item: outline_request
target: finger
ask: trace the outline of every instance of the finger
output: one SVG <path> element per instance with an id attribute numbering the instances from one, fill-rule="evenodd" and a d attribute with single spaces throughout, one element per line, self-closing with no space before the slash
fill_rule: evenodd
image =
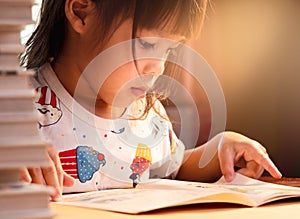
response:
<path id="1" fill-rule="evenodd" d="M 55 194 L 54 192 L 52 196 L 51 194 L 51 199 L 55 201 L 60 199 L 60 193 L 52 182 L 49 182 L 49 179 L 47 175 L 45 179 L 44 171 L 45 168 L 41 169 L 42 168 L 29 168 L 28 171 L 32 179 L 32 183 L 40 184 L 42 185 L 46 183 L 47 185 L 52 186 L 55 188 Z M 49 168 L 51 167 L 47 167 L 46 169 Z M 51 164 L 53 163 L 51 162 L 50 162 Z"/>
<path id="2" fill-rule="evenodd" d="M 264 170 L 264 168 L 256 163 L 257 162 L 251 161 L 249 161 L 246 166 L 238 170 L 237 172 L 243 175 L 253 178 L 257 179 L 258 178 L 261 176 Z"/>
<path id="3" fill-rule="evenodd" d="M 53 146 L 51 144 L 48 148 L 48 153 L 51 160 L 54 165 L 55 171 L 57 176 L 57 180 L 59 184 L 59 187 L 60 191 L 61 191 L 63 187 L 64 175 L 64 171 L 63 171 L 61 163 L 57 152 Z"/>
<path id="4" fill-rule="evenodd" d="M 251 144 L 252 146 L 253 144 L 254 148 L 259 148 L 262 152 L 266 154 L 267 152 L 266 148 L 259 142 L 255 140 L 251 139 L 249 141 Z"/>
<path id="5" fill-rule="evenodd" d="M 70 187 L 74 185 L 74 178 L 69 175 L 63 170 L 61 162 L 57 152 L 56 151 L 53 147 L 51 147 L 47 150 L 49 151 L 49 155 L 54 163 L 58 178 L 59 186 L 60 184 L 60 188 L 62 191 L 63 186 Z"/>
<path id="6" fill-rule="evenodd" d="M 42 168 L 42 171 L 45 182 L 48 186 L 52 186 L 55 190 L 55 192 L 51 197 L 53 201 L 59 201 L 61 198 L 61 188 L 59 183 L 57 174 L 54 163 L 52 162 L 51 161 L 51 165 L 47 167 Z"/>
<path id="7" fill-rule="evenodd" d="M 251 143 L 247 142 L 245 142 L 242 144 L 238 144 L 236 150 L 242 152 L 244 160 L 247 162 L 254 161 L 259 165 L 269 172 L 274 178 L 281 178 L 281 174 L 275 165 L 271 160 L 268 155 L 265 148 L 259 143 L 253 140 Z"/>
<path id="8" fill-rule="evenodd" d="M 33 180 L 32 179 L 29 173 L 27 168 L 23 168 L 21 172 L 21 179 L 26 182 L 29 183 Z"/>
<path id="9" fill-rule="evenodd" d="M 51 197 L 53 201 L 59 201 L 61 198 L 62 191 L 61 187 L 61 183 L 60 183 L 58 174 L 59 174 L 56 168 L 55 161 L 56 163 L 55 159 L 56 151 L 52 144 L 47 147 L 48 153 L 48 157 L 49 165 L 45 167 L 42 168 L 42 171 L 45 182 L 48 186 L 52 186 L 55 190 L 55 192 Z"/>
<path id="10" fill-rule="evenodd" d="M 69 175 L 63 170 L 60 159 L 57 152 L 53 146 L 51 144 L 48 148 L 48 153 L 55 167 L 57 178 L 58 184 L 59 182 L 59 188 L 60 194 L 61 196 L 62 192 L 63 186 L 70 187 L 74 185 L 74 178 Z"/>
<path id="11" fill-rule="evenodd" d="M 281 178 L 282 175 L 275 165 L 269 157 L 265 148 L 259 143 L 255 141 L 254 140 L 255 146 L 258 146 L 256 151 L 254 151 L 253 156 L 254 160 L 260 165 L 267 171 L 275 178 Z"/>
<path id="12" fill-rule="evenodd" d="M 234 166 L 234 150 L 233 152 L 232 148 L 228 147 L 225 145 L 223 145 L 221 149 L 219 151 L 219 158 L 221 171 L 224 176 L 226 181 L 229 182 L 230 182 L 234 179 L 235 175 Z"/>
<path id="13" fill-rule="evenodd" d="M 277 178 L 281 178 L 282 176 L 282 175 L 278 169 L 272 161 L 267 154 L 260 154 L 258 158 L 255 159 L 256 162 L 260 165 L 267 171 L 271 174 L 272 177 Z"/>
<path id="14" fill-rule="evenodd" d="M 41 168 L 39 167 L 35 167 L 33 168 L 29 168 L 28 171 L 30 175 L 32 180 L 31 182 L 33 183 L 40 184 L 44 184 L 44 180 Z"/>
<path id="15" fill-rule="evenodd" d="M 74 185 L 75 181 L 75 179 L 71 176 L 68 174 L 64 172 L 63 182 L 63 186 L 70 187 Z"/>

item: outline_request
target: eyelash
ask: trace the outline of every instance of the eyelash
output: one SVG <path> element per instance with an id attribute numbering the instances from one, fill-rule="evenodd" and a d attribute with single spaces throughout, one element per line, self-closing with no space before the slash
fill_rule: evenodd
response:
<path id="1" fill-rule="evenodd" d="M 155 46 L 155 44 L 152 44 L 147 42 L 140 38 L 138 38 L 138 41 L 142 48 L 145 49 L 153 49 Z M 170 48 L 167 50 L 167 54 L 169 57 L 169 55 L 173 56 L 177 56 L 177 48 L 179 47 L 174 47 L 176 48 Z"/>
<path id="2" fill-rule="evenodd" d="M 152 44 L 147 42 L 140 38 L 138 38 L 139 44 L 145 49 L 153 49 L 155 45 L 156 44 Z"/>

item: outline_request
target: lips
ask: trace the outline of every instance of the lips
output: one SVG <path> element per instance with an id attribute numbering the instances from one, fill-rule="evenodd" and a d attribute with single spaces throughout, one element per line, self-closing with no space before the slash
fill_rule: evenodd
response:
<path id="1" fill-rule="evenodd" d="M 146 94 L 146 89 L 144 88 L 132 87 L 130 88 L 132 93 L 136 96 L 139 97 L 144 97 Z"/>

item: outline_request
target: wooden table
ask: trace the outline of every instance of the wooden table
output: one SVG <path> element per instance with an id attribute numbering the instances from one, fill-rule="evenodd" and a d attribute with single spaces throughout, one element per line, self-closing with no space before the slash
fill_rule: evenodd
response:
<path id="1" fill-rule="evenodd" d="M 296 198 L 288 201 L 281 201 L 256 208 L 244 207 L 236 205 L 226 204 L 200 204 L 170 208 L 136 215 L 125 214 L 99 210 L 68 206 L 57 205 L 51 204 L 51 206 L 57 214 L 56 219 L 127 219 L 137 218 L 150 219 L 157 219 L 161 218 L 174 219 L 199 219 L 203 218 L 208 219 L 261 219 L 265 218 L 269 219 L 282 219 L 286 218 L 291 219 L 300 219 L 300 199 Z"/>
<path id="2" fill-rule="evenodd" d="M 260 219 L 264 218 L 269 219 L 300 219 L 300 198 L 293 198 L 291 199 L 282 200 L 254 208 L 231 204 L 215 203 L 203 204 L 199 204 L 184 206 L 163 209 L 141 214 L 135 215 L 112 212 L 95 209 L 91 209 L 78 207 L 50 204 L 53 209 L 57 214 L 56 219 L 99 219 L 130 219 L 134 218 L 153 219 L 165 218 L 170 219 L 198 219 L 202 218 L 209 219 Z M 276 180 L 269 177 L 262 177 L 261 180 L 280 184 L 298 186 L 300 187 L 300 179 L 296 179 L 284 178 L 280 180 Z"/>

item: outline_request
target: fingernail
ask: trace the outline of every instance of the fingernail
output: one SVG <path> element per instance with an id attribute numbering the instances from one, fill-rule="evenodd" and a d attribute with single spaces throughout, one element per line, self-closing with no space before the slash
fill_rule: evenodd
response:
<path id="1" fill-rule="evenodd" d="M 32 178 L 31 177 L 28 173 L 25 173 L 21 175 L 22 180 L 26 182 L 27 183 L 31 183 L 32 182 Z"/>
<path id="2" fill-rule="evenodd" d="M 277 178 L 281 178 L 282 176 L 283 175 L 279 172 L 277 176 Z"/>
<path id="3" fill-rule="evenodd" d="M 226 181 L 231 182 L 234 178 L 234 174 L 230 173 L 227 173 L 225 176 Z"/>
<path id="4" fill-rule="evenodd" d="M 55 202 L 61 201 L 62 198 L 60 194 L 58 194 L 53 197 L 53 201 L 57 201 Z"/>

